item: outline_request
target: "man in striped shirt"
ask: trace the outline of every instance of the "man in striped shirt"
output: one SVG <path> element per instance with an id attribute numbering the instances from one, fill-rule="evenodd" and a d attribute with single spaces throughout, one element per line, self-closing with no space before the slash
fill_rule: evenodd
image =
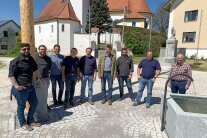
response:
<path id="1" fill-rule="evenodd" d="M 185 94 L 186 92 L 189 88 L 191 83 L 190 79 L 187 77 L 182 75 L 178 75 L 178 76 L 173 77 L 169 83 L 169 85 L 171 88 L 172 93 L 178 93 L 179 91 L 179 94 Z M 174 64 L 173 64 L 168 77 L 169 78 L 177 74 L 184 74 L 189 76 L 192 77 L 192 73 L 190 65 L 188 63 L 184 62 L 184 55 L 182 54 L 178 54 L 176 58 L 177 62 Z"/>

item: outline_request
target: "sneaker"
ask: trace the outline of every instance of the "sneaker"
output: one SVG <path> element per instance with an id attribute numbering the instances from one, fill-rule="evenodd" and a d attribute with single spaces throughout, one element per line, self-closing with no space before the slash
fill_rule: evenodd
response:
<path id="1" fill-rule="evenodd" d="M 73 101 L 70 101 L 70 105 L 72 106 L 76 106 L 75 105 Z"/>
<path id="2" fill-rule="evenodd" d="M 133 104 L 133 106 L 137 106 L 141 103 L 140 102 L 136 102 L 136 100 Z"/>
<path id="3" fill-rule="evenodd" d="M 102 99 L 102 104 L 104 104 L 108 101 L 105 99 L 106 98 Z"/>
<path id="4" fill-rule="evenodd" d="M 47 104 L 47 110 L 50 111 L 51 109 Z"/>
<path id="5" fill-rule="evenodd" d="M 80 105 L 84 103 L 84 101 L 83 100 L 79 100 L 79 103 Z"/>
<path id="6" fill-rule="evenodd" d="M 150 108 L 150 104 L 148 103 L 146 103 L 146 108 Z"/>
<path id="7" fill-rule="evenodd" d="M 58 101 L 59 106 L 60 105 L 63 105 L 65 103 L 62 101 Z"/>
<path id="8" fill-rule="evenodd" d="M 29 124 L 29 126 L 34 127 L 40 127 L 42 125 L 39 123 L 31 122 L 33 123 Z"/>
<path id="9" fill-rule="evenodd" d="M 112 101 L 110 99 L 108 102 L 109 107 L 110 106 L 112 105 Z"/>
<path id="10" fill-rule="evenodd" d="M 91 100 L 88 101 L 90 105 L 94 105 L 94 102 Z"/>
<path id="11" fill-rule="evenodd" d="M 25 124 L 21 126 L 22 129 L 26 131 L 30 131 L 34 130 L 32 127 L 27 124 Z"/>

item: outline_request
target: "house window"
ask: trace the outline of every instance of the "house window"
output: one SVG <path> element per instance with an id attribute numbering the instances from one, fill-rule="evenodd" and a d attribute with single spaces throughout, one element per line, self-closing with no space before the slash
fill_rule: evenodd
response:
<path id="1" fill-rule="evenodd" d="M 41 33 L 41 26 L 39 26 L 39 33 Z"/>
<path id="2" fill-rule="evenodd" d="M 183 35 L 183 43 L 194 42 L 195 42 L 196 36 L 196 32 L 184 32 Z"/>
<path id="3" fill-rule="evenodd" d="M 132 23 L 132 27 L 136 27 L 136 22 L 134 20 Z"/>
<path id="4" fill-rule="evenodd" d="M 62 32 L 66 31 L 65 30 L 65 27 L 63 23 L 62 25 Z"/>
<path id="5" fill-rule="evenodd" d="M 8 37 L 8 31 L 3 31 L 4 37 Z"/>
<path id="6" fill-rule="evenodd" d="M 187 22 L 192 21 L 196 21 L 198 16 L 198 10 L 193 10 L 195 11 L 187 11 L 185 12 L 185 16 L 184 21 Z"/>
<path id="7" fill-rule="evenodd" d="M 1 50 L 8 50 L 8 46 L 6 45 L 1 45 Z"/>
<path id="8" fill-rule="evenodd" d="M 51 27 L 51 31 L 53 34 L 54 29 L 53 24 Z"/>
<path id="9" fill-rule="evenodd" d="M 147 29 L 149 24 L 148 25 L 148 21 L 145 21 L 144 24 L 144 28 Z"/>

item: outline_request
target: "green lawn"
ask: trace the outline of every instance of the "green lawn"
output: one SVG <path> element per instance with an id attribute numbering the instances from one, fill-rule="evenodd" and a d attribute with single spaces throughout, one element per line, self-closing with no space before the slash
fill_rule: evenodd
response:
<path id="1" fill-rule="evenodd" d="M 207 72 L 207 60 L 198 60 L 198 64 L 193 63 L 196 61 L 188 59 L 185 61 L 190 64 L 192 69 L 192 70 L 201 71 Z M 139 64 L 140 61 L 146 57 L 138 57 L 134 56 L 133 59 L 134 64 Z"/>

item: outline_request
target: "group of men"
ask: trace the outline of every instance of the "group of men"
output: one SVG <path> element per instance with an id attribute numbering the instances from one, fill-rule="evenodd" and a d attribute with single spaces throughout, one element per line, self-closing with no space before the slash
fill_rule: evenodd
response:
<path id="1" fill-rule="evenodd" d="M 34 115 L 38 106 L 38 102 L 40 105 L 40 100 L 47 103 L 48 91 L 50 80 L 52 85 L 52 92 L 54 105 L 60 104 L 64 104 L 64 108 L 66 109 L 70 106 L 68 105 L 75 106 L 74 99 L 75 87 L 77 82 L 81 80 L 81 89 L 79 101 L 79 105 L 85 103 L 85 88 L 88 81 L 88 100 L 89 104 L 94 105 L 93 92 L 93 83 L 97 78 L 97 73 L 98 71 L 98 76 L 101 81 L 102 104 L 108 103 L 108 105 L 112 105 L 113 81 L 117 78 L 119 85 L 120 94 L 119 101 L 121 101 L 124 97 L 124 82 L 125 82 L 129 92 L 129 96 L 133 102 L 133 106 L 140 105 L 144 88 L 147 86 L 147 92 L 146 107 L 149 108 L 152 102 L 152 89 L 156 79 L 159 75 L 161 71 L 160 63 L 155 59 L 153 57 L 153 53 L 150 51 L 147 52 L 147 58 L 141 61 L 138 66 L 137 73 L 137 77 L 139 81 L 139 87 L 137 96 L 135 97 L 133 92 L 131 80 L 134 72 L 134 66 L 132 58 L 128 56 L 128 52 L 127 48 L 123 48 L 121 52 L 121 56 L 117 58 L 112 53 L 112 47 L 109 45 L 106 46 L 105 54 L 99 58 L 99 63 L 97 67 L 96 58 L 92 56 L 92 48 L 86 48 L 86 55 L 80 58 L 80 61 L 77 57 L 78 52 L 76 48 L 71 48 L 70 55 L 65 57 L 60 54 L 60 45 L 54 45 L 54 53 L 49 56 L 46 55 L 47 49 L 43 44 L 38 47 L 39 54 L 33 58 L 30 54 L 30 45 L 23 42 L 20 46 L 20 51 L 21 55 L 11 61 L 9 69 L 9 77 L 12 83 L 12 89 L 11 91 L 17 101 L 18 108 L 17 109 L 17 113 L 20 125 L 23 129 L 29 130 L 33 130 L 33 126 L 40 126 L 39 123 L 34 122 Z M 188 78 L 178 77 L 171 81 L 171 88 L 174 93 L 181 91 L 180 93 L 184 93 L 189 88 L 190 82 L 186 80 Z M 171 76 L 181 68 L 181 73 L 186 73 L 191 75 L 191 70 L 187 63 L 183 63 L 183 56 L 181 53 L 177 58 L 178 62 L 171 70 L 169 77 Z M 27 117 L 27 122 L 25 118 L 24 113 L 26 102 L 27 100 L 30 105 Z M 58 97 L 56 94 L 56 85 L 58 82 L 59 90 Z M 65 98 L 63 102 L 62 99 L 64 88 L 65 84 Z M 106 81 L 108 84 L 108 96 L 106 90 Z M 38 82 L 39 86 L 34 83 L 32 82 Z M 47 111 L 47 107 L 42 107 L 40 108 L 45 108 Z M 180 86 L 180 82 L 184 83 Z"/>

